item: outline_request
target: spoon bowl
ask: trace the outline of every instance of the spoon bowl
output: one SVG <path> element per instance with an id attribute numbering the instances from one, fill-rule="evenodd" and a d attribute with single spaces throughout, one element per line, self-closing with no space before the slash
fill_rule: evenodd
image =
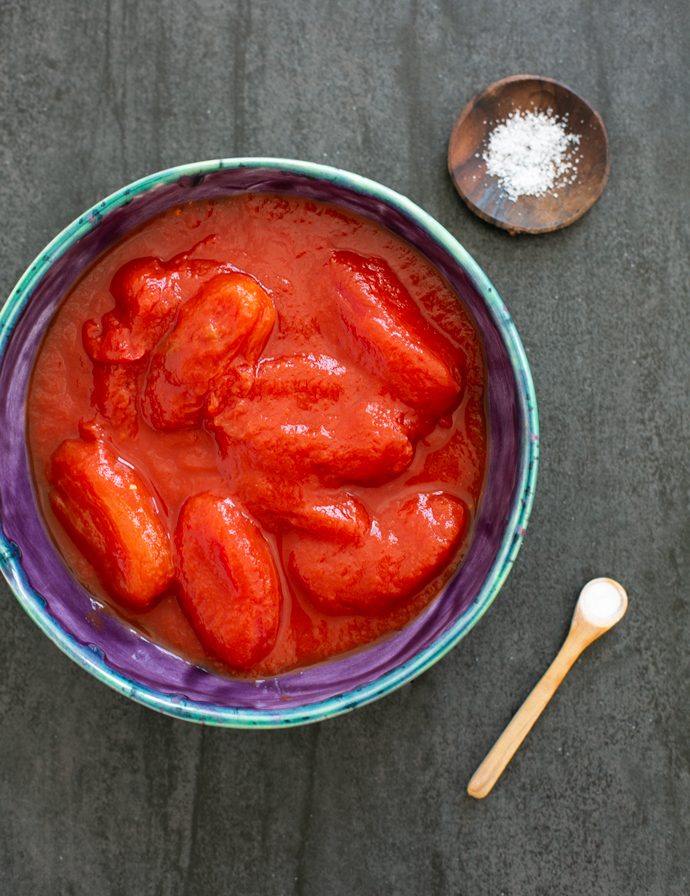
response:
<path id="1" fill-rule="evenodd" d="M 585 585 L 580 594 L 573 617 L 573 623 L 586 624 L 598 630 L 598 634 L 602 634 L 620 621 L 627 609 L 628 601 L 626 592 L 620 584 L 611 579 L 603 577 L 592 580 Z"/>

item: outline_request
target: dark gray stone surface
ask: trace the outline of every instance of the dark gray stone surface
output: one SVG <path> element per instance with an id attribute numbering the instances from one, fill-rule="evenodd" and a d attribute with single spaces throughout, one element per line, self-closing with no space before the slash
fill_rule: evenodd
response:
<path id="1" fill-rule="evenodd" d="M 483 265 L 513 315 L 530 358 L 540 406 L 542 457 L 534 512 L 519 560 L 493 607 L 464 641 L 426 675 L 375 705 L 315 727 L 258 733 L 206 729 L 160 716 L 108 690 L 63 656 L 26 617 L 3 582 L 0 593 L 0 892 L 11 894 L 236 894 L 240 896 L 373 896 L 379 894 L 670 896 L 690 893 L 690 666 L 687 647 L 690 630 L 690 287 L 690 91 L 690 8 L 685 0 L 651 4 L 627 0 L 521 0 L 273 2 L 0 0 L 0 295 L 4 296 L 45 243 L 89 205 L 129 181 L 169 165 L 217 156 L 276 155 L 330 163 L 366 175 L 406 194 L 442 222 Z M 585 96 L 603 115 L 611 140 L 612 176 L 600 202 L 567 231 L 514 239 L 475 218 L 456 195 L 444 168 L 447 142 L 454 119 L 473 94 L 498 78 L 523 71 L 561 79 Z M 602 573 L 620 579 L 631 596 L 627 619 L 586 651 L 488 799 L 477 803 L 464 794 L 471 773 L 557 651 L 583 582 Z"/>

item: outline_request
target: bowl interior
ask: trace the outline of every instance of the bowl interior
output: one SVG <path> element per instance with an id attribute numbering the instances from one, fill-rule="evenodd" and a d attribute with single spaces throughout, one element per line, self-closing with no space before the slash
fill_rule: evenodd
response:
<path id="1" fill-rule="evenodd" d="M 504 79 L 491 85 L 475 97 L 465 108 L 455 123 L 450 140 L 448 159 L 449 170 L 458 191 L 467 204 L 483 219 L 515 233 L 535 233 L 552 231 L 569 225 L 583 215 L 601 195 L 607 181 L 610 167 L 607 135 L 601 117 L 585 100 L 565 85 L 553 80 L 521 75 Z M 541 196 L 520 196 L 512 201 L 496 177 L 487 174 L 487 164 L 483 157 L 492 131 L 515 112 L 550 112 L 566 124 L 565 132 L 579 138 L 574 155 L 578 156 L 575 180 Z"/>
<path id="2" fill-rule="evenodd" d="M 186 166 L 148 178 L 106 199 L 57 237 L 24 275 L 3 311 L 4 356 L 0 376 L 0 510 L 3 533 L 3 569 L 25 610 L 66 653 L 102 680 L 138 701 L 180 717 L 226 725 L 266 725 L 295 724 L 332 715 L 368 701 L 409 680 L 445 653 L 479 618 L 498 591 L 519 546 L 530 509 L 536 469 L 536 409 L 531 380 L 520 342 L 504 307 L 475 263 L 438 224 L 402 197 L 371 182 L 320 166 L 264 160 L 238 160 Z M 123 235 L 163 210 L 188 200 L 225 196 L 248 191 L 282 193 L 329 201 L 376 220 L 420 250 L 444 274 L 470 310 L 481 334 L 487 359 L 490 457 L 485 490 L 472 545 L 458 573 L 426 611 L 404 630 L 353 655 L 262 682 L 223 678 L 194 666 L 154 644 L 113 616 L 95 613 L 92 597 L 74 580 L 55 551 L 34 499 L 25 438 L 25 398 L 34 357 L 52 314 L 70 286 L 100 254 Z"/>

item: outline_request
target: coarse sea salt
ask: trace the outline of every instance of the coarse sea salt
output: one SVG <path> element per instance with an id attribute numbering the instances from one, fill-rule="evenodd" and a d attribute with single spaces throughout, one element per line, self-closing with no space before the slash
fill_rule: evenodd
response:
<path id="1" fill-rule="evenodd" d="M 486 163 L 487 174 L 496 177 L 510 200 L 515 201 L 521 196 L 542 196 L 548 193 L 558 196 L 557 190 L 565 187 L 577 179 L 577 160 L 574 149 L 580 141 L 580 135 L 567 132 L 567 115 L 559 119 L 550 108 L 545 111 L 515 111 L 493 129 L 482 157 Z"/>

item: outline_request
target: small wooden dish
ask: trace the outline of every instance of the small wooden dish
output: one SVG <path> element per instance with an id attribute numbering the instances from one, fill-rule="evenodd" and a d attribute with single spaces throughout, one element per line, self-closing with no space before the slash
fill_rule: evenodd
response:
<path id="1" fill-rule="evenodd" d="M 599 198 L 607 182 L 610 166 L 607 134 L 601 117 L 588 103 L 565 85 L 554 80 L 527 75 L 518 75 L 495 82 L 471 100 L 456 121 L 450 138 L 448 158 L 449 172 L 460 195 L 472 210 L 485 220 L 507 230 L 511 233 L 544 233 L 565 227 L 581 217 Z M 577 160 L 576 179 L 540 196 L 521 195 L 513 202 L 496 177 L 487 174 L 487 164 L 483 157 L 493 130 L 515 112 L 549 112 L 565 123 L 566 133 L 579 136 L 579 142 L 573 150 Z"/>

